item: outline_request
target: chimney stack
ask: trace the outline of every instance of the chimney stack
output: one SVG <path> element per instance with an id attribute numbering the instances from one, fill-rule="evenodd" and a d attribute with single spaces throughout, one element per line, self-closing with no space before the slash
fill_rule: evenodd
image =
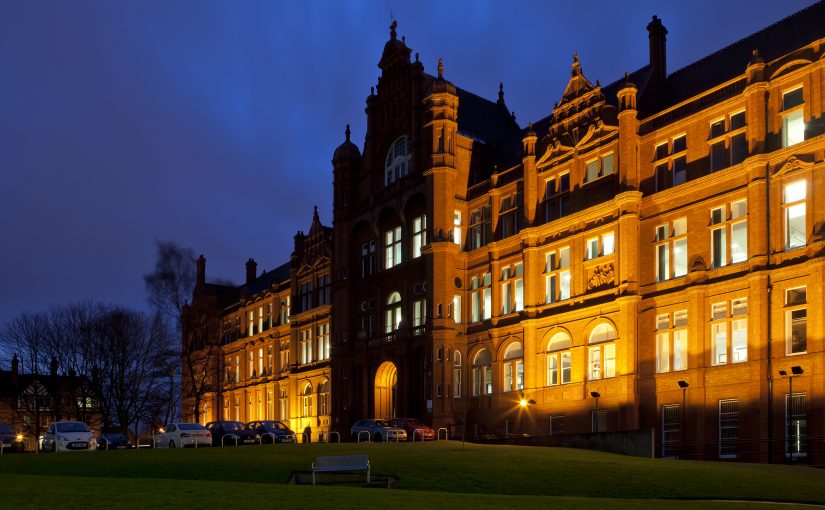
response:
<path id="1" fill-rule="evenodd" d="M 197 277 L 196 284 L 199 288 L 205 284 L 205 270 L 206 260 L 203 255 L 199 255 L 201 256 L 197 259 Z"/>
<path id="2" fill-rule="evenodd" d="M 250 258 L 246 263 L 246 284 L 249 285 L 256 279 L 257 273 L 257 265 L 254 259 Z"/>
<path id="3" fill-rule="evenodd" d="M 646 26 L 649 33 L 649 42 L 650 64 L 652 76 L 653 80 L 659 85 L 663 84 L 667 76 L 666 59 L 666 36 L 668 32 L 658 17 L 654 15 L 651 22 Z"/>

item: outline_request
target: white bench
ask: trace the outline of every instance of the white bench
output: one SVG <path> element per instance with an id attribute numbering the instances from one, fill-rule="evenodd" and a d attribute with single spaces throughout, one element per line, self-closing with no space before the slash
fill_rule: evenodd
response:
<path id="1" fill-rule="evenodd" d="M 345 456 L 321 456 L 316 458 L 312 465 L 312 484 L 316 485 L 316 473 L 333 472 L 367 471 L 367 483 L 370 483 L 370 464 L 367 455 L 349 455 Z"/>

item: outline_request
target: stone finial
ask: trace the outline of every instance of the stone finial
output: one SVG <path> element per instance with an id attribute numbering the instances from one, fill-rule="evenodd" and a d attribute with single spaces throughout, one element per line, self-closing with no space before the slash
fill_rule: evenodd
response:
<path id="1" fill-rule="evenodd" d="M 443 79 L 444 70 L 443 59 L 439 57 L 437 67 L 438 79 Z"/>
<path id="2" fill-rule="evenodd" d="M 504 97 L 503 82 L 500 82 L 498 96 L 498 101 L 499 105 L 504 103 Z"/>
<path id="3" fill-rule="evenodd" d="M 346 126 L 345 132 L 345 136 L 346 142 L 349 142 L 350 140 L 350 134 L 351 134 L 350 130 L 350 126 L 348 123 Z M 316 205 L 316 209 L 317 211 L 317 207 Z"/>
<path id="4" fill-rule="evenodd" d="M 396 30 L 398 25 L 396 20 L 393 20 L 390 26 L 390 34 L 391 40 L 396 40 L 397 38 L 397 34 Z"/>
<path id="5" fill-rule="evenodd" d="M 416 63 L 420 61 L 419 53 L 417 51 L 415 54 L 415 61 Z"/>

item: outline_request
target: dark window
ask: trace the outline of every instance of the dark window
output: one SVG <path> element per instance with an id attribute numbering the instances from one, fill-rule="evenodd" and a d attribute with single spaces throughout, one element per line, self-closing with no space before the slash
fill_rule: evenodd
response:
<path id="1" fill-rule="evenodd" d="M 803 97 L 803 88 L 799 88 L 785 93 L 783 95 L 782 109 L 785 110 L 801 105 L 804 102 Z"/>

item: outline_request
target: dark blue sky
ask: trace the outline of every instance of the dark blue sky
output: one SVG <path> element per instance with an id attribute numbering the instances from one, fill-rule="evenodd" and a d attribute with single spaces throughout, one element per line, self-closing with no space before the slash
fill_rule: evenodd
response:
<path id="1" fill-rule="evenodd" d="M 0 323 L 24 311 L 87 298 L 146 308 L 142 275 L 153 268 L 156 239 L 173 240 L 208 257 L 207 277 L 241 281 L 246 259 L 253 256 L 265 270 L 287 261 L 296 229 L 308 230 L 315 203 L 325 224 L 331 224 L 331 156 L 349 122 L 356 144 L 363 141 L 365 99 L 380 72 L 376 65 L 387 38 L 391 11 L 409 45 L 432 74 L 438 57 L 444 57 L 446 77 L 462 88 L 495 100 L 499 81 L 505 84 L 506 100 L 521 125 L 545 116 L 560 97 L 569 75 L 571 55 L 578 51 L 586 77 L 606 84 L 646 64 L 648 56 L 646 24 L 655 13 L 668 29 L 668 65 L 670 72 L 811 4 L 809 0 L 762 1 L 516 2 L 484 1 L 346 2 L 202 1 L 15 1 L 3 2 L 0 19 Z"/>

